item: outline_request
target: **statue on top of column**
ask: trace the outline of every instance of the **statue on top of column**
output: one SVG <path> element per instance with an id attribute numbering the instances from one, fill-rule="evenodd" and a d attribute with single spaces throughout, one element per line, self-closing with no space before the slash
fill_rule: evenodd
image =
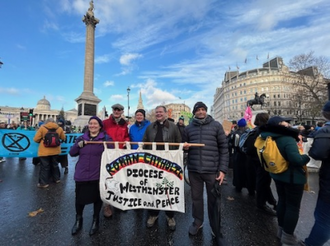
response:
<path id="1" fill-rule="evenodd" d="M 94 16 L 93 9 L 94 11 L 94 7 L 93 0 L 91 0 L 90 3 L 90 7 L 88 9 L 88 13 L 90 16 Z"/>

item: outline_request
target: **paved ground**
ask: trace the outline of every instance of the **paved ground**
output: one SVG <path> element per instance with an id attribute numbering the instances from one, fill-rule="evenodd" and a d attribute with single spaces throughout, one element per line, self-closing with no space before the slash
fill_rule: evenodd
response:
<path id="1" fill-rule="evenodd" d="M 82 232 L 74 237 L 70 232 L 75 219 L 74 200 L 74 184 L 73 177 L 75 158 L 70 158 L 70 169 L 68 175 L 62 175 L 60 184 L 52 184 L 45 190 L 37 188 L 39 167 L 32 165 L 31 157 L 22 162 L 15 158 L 11 158 L 0 164 L 0 207 L 0 245 L 41 245 L 45 246 L 72 245 L 134 245 L 138 246 L 147 245 L 214 245 L 208 220 L 206 214 L 204 227 L 198 235 L 193 237 L 188 235 L 188 228 L 192 221 L 191 214 L 190 186 L 185 186 L 186 208 L 186 214 L 177 213 L 175 217 L 177 222 L 177 228 L 175 232 L 167 230 L 165 215 L 162 211 L 155 227 L 151 229 L 146 228 L 147 210 L 134 210 L 126 212 L 116 212 L 112 219 L 101 218 L 100 232 L 90 238 L 88 233 L 92 220 L 92 204 L 86 207 L 84 215 L 84 226 Z M 228 185 L 223 186 L 222 206 L 223 216 L 222 222 L 225 245 L 235 246 L 248 245 L 268 246 L 279 245 L 276 235 L 276 219 L 256 210 L 254 198 L 248 196 L 246 189 L 237 194 L 231 184 L 231 172 L 228 177 Z M 313 223 L 313 215 L 318 189 L 318 173 L 311 173 L 309 179 L 311 192 L 304 192 L 300 218 L 296 231 L 298 237 L 304 238 L 308 235 Z M 28 213 L 41 208 L 45 211 L 34 217 L 28 217 Z"/>

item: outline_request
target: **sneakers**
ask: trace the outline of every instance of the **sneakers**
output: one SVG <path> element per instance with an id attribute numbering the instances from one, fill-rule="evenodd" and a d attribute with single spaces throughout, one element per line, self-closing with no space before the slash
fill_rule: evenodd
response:
<path id="1" fill-rule="evenodd" d="M 62 181 L 59 180 L 56 180 L 55 183 L 58 184 Z"/>
<path id="2" fill-rule="evenodd" d="M 267 214 L 272 216 L 276 216 L 276 211 L 274 210 L 270 207 L 266 205 L 261 205 L 263 206 L 257 206 L 258 208 L 259 209 L 266 213 Z"/>
<path id="3" fill-rule="evenodd" d="M 1 158 L 0 161 L 0 163 L 5 162 L 5 159 Z"/>
<path id="4" fill-rule="evenodd" d="M 174 217 L 170 218 L 171 217 L 166 216 L 168 226 L 170 230 L 174 231 L 176 228 L 176 223 Z"/>
<path id="5" fill-rule="evenodd" d="M 39 182 L 37 185 L 38 188 L 48 188 L 49 186 L 49 184 L 41 185 Z"/>
<path id="6" fill-rule="evenodd" d="M 295 246 L 299 246 L 304 245 L 303 241 L 299 240 L 298 240 L 296 236 L 292 234 L 288 234 L 283 231 L 282 232 L 281 240 L 282 246 L 290 246 L 288 245 Z"/>
<path id="7" fill-rule="evenodd" d="M 149 228 L 153 227 L 153 226 L 158 218 L 158 216 L 149 216 L 149 217 L 147 221 L 147 227 Z M 175 221 L 174 222 L 175 224 Z"/>
<path id="8" fill-rule="evenodd" d="M 192 235 L 196 235 L 198 232 L 203 226 L 203 224 L 199 225 L 197 225 L 194 221 L 191 226 L 189 228 L 189 234 Z M 212 232 L 213 234 L 213 231 Z"/>
<path id="9" fill-rule="evenodd" d="M 112 212 L 111 206 L 109 205 L 105 205 L 104 208 L 104 217 L 109 218 L 111 217 L 113 213 Z"/>

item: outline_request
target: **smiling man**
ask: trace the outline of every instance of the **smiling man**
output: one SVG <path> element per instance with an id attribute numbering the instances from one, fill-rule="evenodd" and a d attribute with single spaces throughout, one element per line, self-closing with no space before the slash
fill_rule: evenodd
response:
<path id="1" fill-rule="evenodd" d="M 123 110 L 124 112 L 124 107 L 120 104 L 116 104 L 112 105 L 112 113 L 109 117 L 109 118 L 103 121 L 104 129 L 108 135 L 112 138 L 113 141 L 121 142 L 130 141 L 128 131 L 128 126 L 126 121 L 122 118 Z M 104 216 L 108 218 L 112 216 L 112 210 L 110 205 L 105 205 L 104 208 Z M 124 144 L 119 144 L 119 148 L 124 148 Z"/>
<path id="2" fill-rule="evenodd" d="M 187 143 L 202 143 L 206 145 L 203 147 L 191 147 L 186 143 L 184 149 L 188 150 L 188 161 L 187 165 L 189 173 L 189 177 L 191 186 L 192 208 L 192 215 L 194 219 L 193 223 L 189 228 L 189 235 L 196 235 L 203 226 L 204 216 L 204 203 L 203 199 L 204 183 L 205 183 L 207 194 L 207 201 L 209 221 L 212 220 L 211 215 L 216 203 L 216 199 L 211 191 L 214 186 L 215 182 L 222 183 L 228 168 L 229 158 L 228 147 L 225 133 L 222 125 L 207 114 L 207 106 L 202 102 L 197 102 L 194 106 L 193 111 L 194 117 L 191 123 L 185 128 L 183 141 Z"/>
<path id="3" fill-rule="evenodd" d="M 167 119 L 167 111 L 165 106 L 157 106 L 155 110 L 156 121 L 150 124 L 147 128 L 143 138 L 143 142 L 160 142 L 177 143 L 181 143 L 181 136 L 179 131 L 175 124 Z M 149 217 L 147 223 L 147 228 L 153 227 L 153 226 L 158 218 L 159 210 L 149 210 Z M 170 230 L 175 230 L 176 224 L 174 217 L 174 211 L 166 211 L 167 223 Z M 156 150 L 164 150 L 164 145 L 158 145 Z M 144 146 L 145 149 L 151 149 L 151 145 L 146 145 L 148 146 Z M 170 149 L 177 149 L 177 146 L 170 146 Z"/>

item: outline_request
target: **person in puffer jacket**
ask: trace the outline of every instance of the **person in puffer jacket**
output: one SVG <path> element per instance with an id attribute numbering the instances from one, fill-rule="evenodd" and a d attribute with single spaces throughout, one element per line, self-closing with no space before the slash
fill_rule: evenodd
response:
<path id="1" fill-rule="evenodd" d="M 185 128 L 183 140 L 186 143 L 184 149 L 188 151 L 188 160 L 187 164 L 191 186 L 192 206 L 192 215 L 194 219 L 193 223 L 189 228 L 189 234 L 196 235 L 201 227 L 203 226 L 204 216 L 203 196 L 204 182 L 206 186 L 208 206 L 208 211 L 209 221 L 216 202 L 216 199 L 211 192 L 215 182 L 222 183 L 228 168 L 229 160 L 228 144 L 224 130 L 221 124 L 213 119 L 210 115 L 207 114 L 207 106 L 202 102 L 197 102 L 194 106 L 193 111 L 194 117 L 191 123 Z M 202 143 L 206 145 L 203 147 L 197 147 L 189 146 L 189 143 Z"/>
<path id="2" fill-rule="evenodd" d="M 320 246 L 325 244 L 330 238 L 330 173 L 330 100 L 324 106 L 322 112 L 327 121 L 324 126 L 317 131 L 314 136 L 314 140 L 311 148 L 309 151 L 309 155 L 313 158 L 317 160 L 323 160 L 319 171 L 319 191 L 318 198 L 314 214 L 315 219 L 315 223 L 308 238 L 305 239 L 305 244 L 308 246 Z"/>

